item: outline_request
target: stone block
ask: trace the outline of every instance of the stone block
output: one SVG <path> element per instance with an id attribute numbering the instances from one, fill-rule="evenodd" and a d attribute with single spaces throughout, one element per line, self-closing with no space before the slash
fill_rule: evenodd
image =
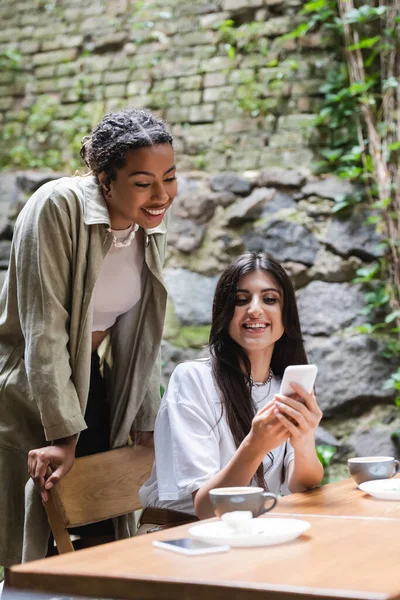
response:
<path id="1" fill-rule="evenodd" d="M 222 11 L 237 11 L 254 6 L 263 6 L 263 0 L 222 0 Z"/>
<path id="2" fill-rule="evenodd" d="M 208 73 L 204 75 L 203 88 L 222 86 L 226 84 L 227 74 L 224 72 L 214 72 L 212 73 Z"/>
<path id="3" fill-rule="evenodd" d="M 292 261 L 302 263 L 310 266 L 314 263 L 316 255 L 320 247 L 319 243 L 313 234 L 302 225 L 289 221 L 275 219 L 257 228 L 252 232 L 243 236 L 247 251 L 264 251 L 269 253 L 280 261 Z"/>
<path id="4" fill-rule="evenodd" d="M 306 178 L 304 174 L 294 169 L 286 169 L 279 167 L 272 168 L 267 168 L 261 171 L 257 180 L 258 185 L 263 186 L 292 187 L 299 187 L 305 183 Z"/>
<path id="5" fill-rule="evenodd" d="M 133 80 L 128 83 L 127 90 L 127 97 L 138 96 L 144 96 L 149 90 L 151 86 L 150 82 L 144 81 L 137 81 Z M 156 90 L 153 91 L 156 93 Z"/>
<path id="6" fill-rule="evenodd" d="M 235 102 L 228 102 L 222 101 L 217 104 L 216 115 L 216 119 L 225 120 L 235 118 L 242 118 L 244 114 L 243 109 Z"/>
<path id="7" fill-rule="evenodd" d="M 240 119 L 227 119 L 224 123 L 224 132 L 231 134 L 251 131 L 255 131 L 257 129 L 257 125 L 256 121 L 250 119 L 242 118 Z"/>
<path id="8" fill-rule="evenodd" d="M 79 61 L 76 61 L 72 63 L 63 63 L 57 66 L 55 66 L 55 75 L 60 77 L 76 75 L 79 71 Z M 50 68 L 48 67 L 41 67 L 41 69 Z M 38 69 L 34 72 L 36 73 Z"/>
<path id="9" fill-rule="evenodd" d="M 201 89 L 202 81 L 202 76 L 200 75 L 194 75 L 186 77 L 182 77 L 177 80 L 177 82 L 179 89 L 186 90 L 199 90 Z"/>
<path id="10" fill-rule="evenodd" d="M 3 98 L 0 98 L 0 110 L 9 110 L 12 106 L 14 103 L 14 98 L 12 98 L 4 96 Z"/>
<path id="11" fill-rule="evenodd" d="M 181 107 L 177 106 L 173 107 L 167 109 L 166 113 L 166 117 L 168 121 L 172 123 L 177 122 L 185 122 L 189 121 L 189 107 Z"/>
<path id="12" fill-rule="evenodd" d="M 282 131 L 277 133 L 270 136 L 269 140 L 269 144 L 270 148 L 293 148 L 302 147 L 304 144 L 304 136 L 301 132 L 295 131 Z"/>
<path id="13" fill-rule="evenodd" d="M 278 17 L 269 18 L 265 23 L 263 31 L 267 37 L 274 37 L 283 35 L 290 32 L 295 28 L 296 24 L 292 16 L 280 16 Z"/>
<path id="14" fill-rule="evenodd" d="M 45 79 L 54 77 L 56 75 L 57 69 L 56 65 L 48 65 L 41 67 L 37 67 L 35 70 L 35 77 L 38 79 Z"/>
<path id="15" fill-rule="evenodd" d="M 311 128 L 315 123 L 316 115 L 312 114 L 292 114 L 288 115 L 280 116 L 278 119 L 277 127 L 279 131 L 297 131 Z"/>
<path id="16" fill-rule="evenodd" d="M 223 192 L 227 191 L 242 196 L 247 196 L 250 192 L 252 188 L 251 184 L 248 180 L 234 172 L 229 172 L 227 173 L 221 173 L 211 177 L 209 185 L 212 191 L 217 192 Z"/>
<path id="17" fill-rule="evenodd" d="M 342 256 L 355 256 L 368 261 L 380 257 L 384 255 L 383 238 L 377 233 L 374 225 L 365 222 L 370 213 L 360 211 L 354 213 L 350 218 L 346 219 L 333 218 L 328 228 L 324 241 L 338 254 Z"/>
<path id="18" fill-rule="evenodd" d="M 21 42 L 18 47 L 19 51 L 23 54 L 34 54 L 39 52 L 40 45 L 38 41 L 32 40 L 27 40 Z"/>
<path id="19" fill-rule="evenodd" d="M 277 166 L 287 168 L 291 168 L 294 164 L 298 168 L 310 169 L 312 163 L 314 159 L 314 156 L 312 151 L 306 148 L 290 149 L 266 148 L 260 152 L 260 167 L 264 168 L 273 166 Z"/>
<path id="20" fill-rule="evenodd" d="M 77 53 L 77 49 L 65 49 L 67 50 L 62 50 L 50 52 L 41 52 L 33 56 L 33 66 L 39 66 L 67 62 L 75 60 Z"/>
<path id="21" fill-rule="evenodd" d="M 229 19 L 230 15 L 229 12 L 223 12 L 211 13 L 200 17 L 200 26 L 205 29 L 211 28 L 216 29 L 226 20 Z"/>
<path id="22" fill-rule="evenodd" d="M 178 80 L 175 78 L 167 78 L 167 79 L 156 81 L 152 87 L 152 92 L 155 93 L 159 93 L 171 91 L 176 90 L 178 86 Z M 149 86 L 150 88 L 150 83 Z"/>
<path id="23" fill-rule="evenodd" d="M 360 325 L 366 320 L 362 312 L 364 307 L 364 296 L 360 286 L 348 283 L 329 283 L 322 281 L 313 281 L 297 292 L 297 300 L 302 330 L 305 335 L 319 335 L 328 336 L 343 329 Z"/>
<path id="24" fill-rule="evenodd" d="M 174 45 L 187 47 L 188 46 L 196 46 L 207 45 L 211 44 L 214 45 L 216 41 L 217 32 L 210 30 L 201 30 L 197 29 L 199 30 L 189 32 L 184 34 L 177 34 L 173 39 Z"/>
<path id="25" fill-rule="evenodd" d="M 232 62 L 229 57 L 215 56 L 215 57 L 202 61 L 201 66 L 202 71 L 205 73 L 220 71 L 232 67 Z"/>
<path id="26" fill-rule="evenodd" d="M 0 72 L 0 84 L 8 84 L 13 82 L 15 77 L 15 76 L 14 72 L 4 70 Z"/>
<path id="27" fill-rule="evenodd" d="M 106 99 L 113 98 L 120 98 L 120 99 L 124 98 L 126 91 L 126 85 L 122 84 L 112 84 L 105 87 L 104 94 L 104 95 Z"/>
<path id="28" fill-rule="evenodd" d="M 292 91 L 293 95 L 298 95 L 302 96 L 309 95 L 321 95 L 320 89 L 326 82 L 325 80 L 317 79 L 313 79 L 311 80 L 306 80 L 299 82 L 294 82 L 293 84 Z"/>
<path id="29" fill-rule="evenodd" d="M 233 153 L 229 160 L 229 168 L 231 169 L 240 171 L 245 170 L 251 170 L 259 168 L 260 160 L 260 153 L 255 151 L 248 151 L 246 152 L 237 152 Z"/>
<path id="30" fill-rule="evenodd" d="M 107 71 L 104 75 L 104 85 L 122 83 L 127 83 L 130 77 L 130 73 L 129 70 L 113 71 L 109 70 L 111 71 Z"/>
<path id="31" fill-rule="evenodd" d="M 197 274 L 185 269 L 165 269 L 164 274 L 167 287 L 169 294 L 175 309 L 175 313 L 181 324 L 193 325 L 208 324 L 211 320 L 212 301 L 218 277 L 209 277 Z"/>
<path id="32" fill-rule="evenodd" d="M 40 94 L 46 94 L 48 93 L 57 91 L 58 87 L 58 80 L 52 79 L 43 79 L 37 81 L 37 92 Z"/>
<path id="33" fill-rule="evenodd" d="M 335 334 L 327 337 L 318 336 L 310 338 L 307 342 L 307 351 L 310 362 L 315 362 L 319 370 L 317 383 L 319 404 L 326 417 L 351 413 L 355 415 L 362 413 L 373 404 L 390 402 L 393 398 L 393 390 L 385 388 L 385 382 L 394 371 L 395 365 L 388 360 L 384 358 L 384 344 L 381 340 L 365 335 L 345 336 Z"/>
<path id="34" fill-rule="evenodd" d="M 181 92 L 180 91 L 178 100 L 182 106 L 188 106 L 201 103 L 201 91 L 183 91 L 185 92 Z"/>
<path id="35" fill-rule="evenodd" d="M 256 76 L 255 71 L 249 68 L 242 68 L 235 70 L 231 71 L 228 76 L 228 82 L 231 84 L 244 84 L 249 83 L 255 80 Z"/>
<path id="36" fill-rule="evenodd" d="M 189 110 L 189 123 L 196 123 L 203 122 L 205 123 L 214 121 L 215 113 L 215 104 L 204 104 L 199 106 L 192 106 Z"/>
<path id="37" fill-rule="evenodd" d="M 259 217 L 264 204 L 269 202 L 273 197 L 275 193 L 275 190 L 271 188 L 259 188 L 254 190 L 249 196 L 240 200 L 230 207 L 226 212 L 227 224 L 230 227 L 235 227 L 240 226 L 249 221 L 253 221 Z"/>
<path id="38" fill-rule="evenodd" d="M 187 58 L 182 57 L 173 62 L 164 63 L 161 65 L 155 65 L 152 71 L 155 78 L 158 79 L 163 79 L 167 77 L 180 77 L 188 75 L 196 75 L 199 73 L 199 69 L 200 61 L 196 58 L 191 57 Z"/>
<path id="39" fill-rule="evenodd" d="M 234 99 L 234 90 L 233 86 L 219 86 L 221 87 L 210 88 L 206 88 L 203 93 L 203 102 L 211 102 L 228 101 Z"/>

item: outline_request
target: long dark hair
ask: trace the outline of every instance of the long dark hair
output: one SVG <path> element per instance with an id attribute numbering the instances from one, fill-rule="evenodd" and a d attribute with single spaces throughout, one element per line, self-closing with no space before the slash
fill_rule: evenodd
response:
<path id="1" fill-rule="evenodd" d="M 250 431 L 252 422 L 256 412 L 256 407 L 251 394 L 251 366 L 249 358 L 244 349 L 230 337 L 228 330 L 235 311 L 237 287 L 240 277 L 254 271 L 263 271 L 273 276 L 282 292 L 282 318 L 284 333 L 275 343 L 270 366 L 275 376 L 282 376 L 286 366 L 297 364 L 307 364 L 307 360 L 302 337 L 294 290 L 290 278 L 280 264 L 271 257 L 262 253 L 247 253 L 238 257 L 223 272 L 218 282 L 214 296 L 212 314 L 212 323 L 209 341 L 213 376 L 221 395 L 223 410 L 225 410 L 227 419 L 236 447 L 240 445 Z M 265 489 L 263 464 L 261 463 L 255 475 L 256 483 Z"/>

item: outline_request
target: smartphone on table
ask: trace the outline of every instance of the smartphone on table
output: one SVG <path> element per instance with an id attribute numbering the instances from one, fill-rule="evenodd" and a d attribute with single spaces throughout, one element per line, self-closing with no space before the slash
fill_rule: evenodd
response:
<path id="1" fill-rule="evenodd" d="M 231 546 L 225 545 L 217 545 L 208 543 L 190 538 L 180 538 L 182 539 L 160 540 L 155 540 L 151 543 L 156 547 L 178 553 L 192 556 L 195 555 L 201 555 L 214 553 L 225 552 L 229 550 Z"/>
<path id="2" fill-rule="evenodd" d="M 295 383 L 299 384 L 307 393 L 311 394 L 313 390 L 318 369 L 316 365 L 310 364 L 303 365 L 292 365 L 285 368 L 282 380 L 279 395 L 290 396 L 296 395 L 290 384 Z"/>

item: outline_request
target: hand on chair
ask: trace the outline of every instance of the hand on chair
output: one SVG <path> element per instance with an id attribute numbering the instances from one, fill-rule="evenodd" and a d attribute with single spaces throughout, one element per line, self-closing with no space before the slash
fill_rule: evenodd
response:
<path id="1" fill-rule="evenodd" d="M 49 499 L 47 491 L 71 470 L 75 460 L 75 456 L 76 436 L 70 436 L 70 437 L 57 440 L 52 445 L 32 450 L 28 453 L 28 472 L 30 476 L 39 490 L 43 501 L 45 502 Z M 52 471 L 51 475 L 46 479 L 46 474 L 49 467 Z"/>

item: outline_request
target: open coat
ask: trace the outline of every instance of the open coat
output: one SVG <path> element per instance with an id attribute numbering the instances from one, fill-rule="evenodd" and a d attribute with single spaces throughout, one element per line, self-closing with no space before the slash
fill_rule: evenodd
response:
<path id="1" fill-rule="evenodd" d="M 90 380 L 93 289 L 112 241 L 108 210 L 94 176 L 59 179 L 44 185 L 30 198 L 18 217 L 14 234 L 9 269 L 0 297 L 0 479 L 3 483 L 0 498 L 0 564 L 8 566 L 21 561 L 43 557 L 46 553 L 49 530 L 39 494 L 27 476 L 27 452 L 57 439 L 78 433 L 87 427 L 84 418 Z M 131 430 L 153 430 L 160 399 L 159 387 L 160 375 L 159 353 L 167 296 L 162 277 L 162 269 L 166 246 L 166 227 L 163 221 L 159 227 L 142 232 L 145 249 L 141 299 L 130 311 L 120 316 L 103 344 L 103 365 L 111 416 L 111 448 L 126 445 Z M 132 518 L 122 517 L 115 520 L 117 537 L 131 536 Z"/>

